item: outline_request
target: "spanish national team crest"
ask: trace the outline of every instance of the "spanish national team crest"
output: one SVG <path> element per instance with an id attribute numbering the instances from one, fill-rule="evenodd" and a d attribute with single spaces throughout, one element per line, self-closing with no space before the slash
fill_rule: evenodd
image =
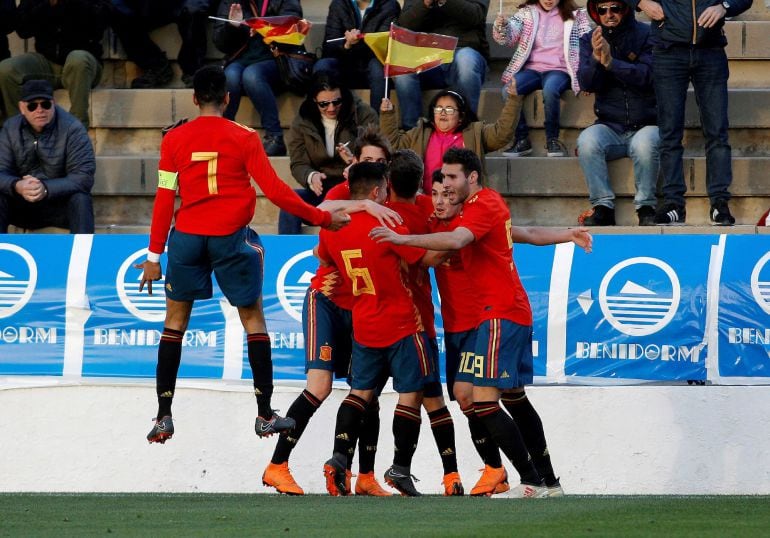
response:
<path id="1" fill-rule="evenodd" d="M 331 346 L 330 346 L 325 345 L 320 347 L 320 357 L 319 355 L 320 360 L 325 361 L 327 362 L 332 360 L 332 350 Z"/>

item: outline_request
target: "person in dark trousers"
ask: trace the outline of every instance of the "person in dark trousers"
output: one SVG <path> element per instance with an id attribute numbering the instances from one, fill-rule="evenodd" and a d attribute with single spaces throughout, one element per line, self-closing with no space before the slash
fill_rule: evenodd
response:
<path id="1" fill-rule="evenodd" d="M 725 18 L 739 15 L 751 7 L 753 0 L 660 0 L 628 0 L 630 7 L 641 10 L 652 19 L 651 32 L 654 43 L 653 54 L 653 81 L 658 104 L 658 124 L 660 132 L 660 165 L 663 182 L 663 203 L 656 212 L 655 222 L 662 225 L 684 224 L 686 219 L 685 200 L 686 187 L 683 168 L 683 144 L 685 105 L 688 87 L 692 83 L 699 109 L 702 128 L 706 142 L 706 183 L 711 205 L 709 216 L 713 223 L 719 225 L 732 225 L 736 222 L 729 209 L 729 187 L 732 181 L 731 150 L 728 140 L 728 100 L 727 83 L 729 75 L 727 57 L 724 49 L 727 43 L 723 28 Z"/>

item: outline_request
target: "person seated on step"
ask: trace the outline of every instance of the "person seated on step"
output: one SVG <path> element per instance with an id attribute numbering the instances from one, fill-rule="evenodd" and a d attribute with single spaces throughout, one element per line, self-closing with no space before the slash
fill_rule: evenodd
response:
<path id="1" fill-rule="evenodd" d="M 116 10 L 112 26 L 124 49 L 128 59 L 136 64 L 144 73 L 131 81 L 130 87 L 136 89 L 165 87 L 173 78 L 173 70 L 165 52 L 150 38 L 150 32 L 171 23 L 176 23 L 182 41 L 177 60 L 182 71 L 182 81 L 187 88 L 191 88 L 194 73 L 203 66 L 208 44 L 206 31 L 211 0 L 111 0 Z"/>
<path id="2" fill-rule="evenodd" d="M 377 113 L 338 81 L 334 73 L 328 72 L 314 73 L 307 96 L 302 103 L 290 129 L 288 143 L 292 177 L 304 188 L 295 190 L 303 200 L 316 207 L 323 201 L 331 188 L 344 181 L 343 172 L 347 164 L 341 153 L 343 146 L 348 147 L 356 139 L 359 127 L 377 124 Z M 282 210 L 279 215 L 278 234 L 300 234 L 303 220 Z"/>
<path id="3" fill-rule="evenodd" d="M 226 55 L 225 70 L 230 101 L 224 114 L 225 118 L 235 120 L 243 93 L 248 96 L 260 117 L 262 129 L 264 130 L 263 145 L 268 156 L 286 156 L 286 151 L 276 97 L 288 89 L 282 83 L 277 63 L 270 49 L 259 33 L 253 32 L 245 25 L 215 20 L 213 27 L 213 40 L 216 47 Z M 258 17 L 291 16 L 303 17 L 303 13 L 299 0 L 221 0 L 216 15 L 221 18 L 237 21 Z"/>
<path id="4" fill-rule="evenodd" d="M 590 23 L 584 9 L 578 9 L 574 0 L 528 0 L 511 16 L 507 17 L 500 12 L 493 23 L 493 38 L 498 44 L 514 48 L 512 57 L 502 76 L 504 98 L 506 98 L 505 88 L 512 80 L 516 81 L 519 94 L 526 96 L 537 90 L 542 89 L 544 107 L 546 143 L 546 156 L 551 157 L 567 157 L 567 148 L 559 138 L 560 124 L 560 97 L 570 86 L 577 96 L 580 91 L 577 79 L 578 37 L 590 31 Z M 512 146 L 502 153 L 510 157 L 526 156 L 532 153 L 532 145 L 529 136 L 529 130 L 522 109 Z"/>
<path id="5" fill-rule="evenodd" d="M 93 147 L 85 129 L 78 119 L 54 103 L 52 86 L 46 80 L 30 80 L 23 85 L 17 106 L 20 113 L 8 119 L 0 132 L 0 233 L 7 233 L 9 224 L 33 230 L 49 226 L 68 228 L 71 233 L 90 234 L 94 232 L 94 218 L 91 191 L 94 183 L 95 159 Z"/>
<path id="6" fill-rule="evenodd" d="M 24 39 L 34 38 L 35 52 L 28 52 L 8 58 L 0 62 L 0 91 L 6 116 L 0 116 L 0 124 L 18 110 L 22 83 L 32 78 L 48 80 L 55 89 L 64 88 L 68 90 L 70 99 L 70 112 L 87 128 L 89 124 L 89 106 L 90 92 L 100 81 L 102 74 L 102 39 L 110 21 L 112 8 L 107 0 L 21 0 L 16 11 L 15 28 L 18 36 Z"/>
<path id="7" fill-rule="evenodd" d="M 388 31 L 402 9 L 396 0 L 332 0 L 330 5 L 326 22 L 322 56 L 315 64 L 314 71 L 337 71 L 343 84 L 350 88 L 370 88 L 370 105 L 374 110 L 378 110 L 381 100 L 385 95 L 385 81 L 383 64 L 378 60 L 362 38 L 361 34 Z"/>
<path id="8" fill-rule="evenodd" d="M 513 81 L 506 88 L 509 98 L 502 109 L 496 122 L 490 123 L 478 120 L 467 98 L 461 90 L 445 89 L 438 91 L 430 102 L 425 117 L 420 117 L 415 127 L 407 131 L 398 129 L 398 122 L 392 102 L 388 99 L 383 99 L 380 110 L 380 129 L 388 138 L 394 150 L 401 149 L 411 149 L 423 158 L 424 166 L 422 192 L 426 194 L 432 191 L 432 175 L 435 170 L 441 168 L 443 155 L 450 147 L 468 148 L 481 157 L 483 166 L 485 154 L 502 149 L 511 140 L 522 103 L 522 97 L 517 95 L 517 84 Z"/>
<path id="9" fill-rule="evenodd" d="M 588 226 L 602 226 L 615 225 L 614 193 L 611 187 L 607 161 L 628 157 L 632 160 L 636 190 L 634 202 L 640 226 L 654 225 L 656 190 L 659 168 L 657 110 L 652 78 L 652 45 L 649 24 L 637 21 L 632 8 L 622 0 L 588 0 L 587 9 L 590 16 L 598 25 L 594 31 L 581 37 L 578 76 L 581 89 L 595 94 L 596 122 L 582 131 L 577 140 L 579 162 L 587 184 L 592 209 L 579 223 Z"/>

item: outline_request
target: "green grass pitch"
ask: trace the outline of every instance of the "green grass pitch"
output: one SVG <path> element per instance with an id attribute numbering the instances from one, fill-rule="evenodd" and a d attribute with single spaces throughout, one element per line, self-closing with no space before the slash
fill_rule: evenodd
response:
<path id="1" fill-rule="evenodd" d="M 376 537 L 380 536 L 413 537 L 592 536 L 680 536 L 705 537 L 770 536 L 770 496 L 569 496 L 553 499 L 523 500 L 427 496 L 420 498 L 335 498 L 317 495 L 294 497 L 270 495 L 200 494 L 15 494 L 0 494 L 0 536 L 211 536 Z"/>

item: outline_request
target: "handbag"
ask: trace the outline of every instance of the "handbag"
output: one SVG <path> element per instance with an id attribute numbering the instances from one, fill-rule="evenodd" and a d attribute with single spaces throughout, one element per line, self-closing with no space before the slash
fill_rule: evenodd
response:
<path id="1" fill-rule="evenodd" d="M 289 45 L 272 43 L 270 47 L 278 67 L 280 77 L 282 82 L 286 87 L 291 92 L 301 96 L 305 95 L 312 77 L 313 66 L 318 57 L 314 54 L 309 52 L 302 46 Z"/>

